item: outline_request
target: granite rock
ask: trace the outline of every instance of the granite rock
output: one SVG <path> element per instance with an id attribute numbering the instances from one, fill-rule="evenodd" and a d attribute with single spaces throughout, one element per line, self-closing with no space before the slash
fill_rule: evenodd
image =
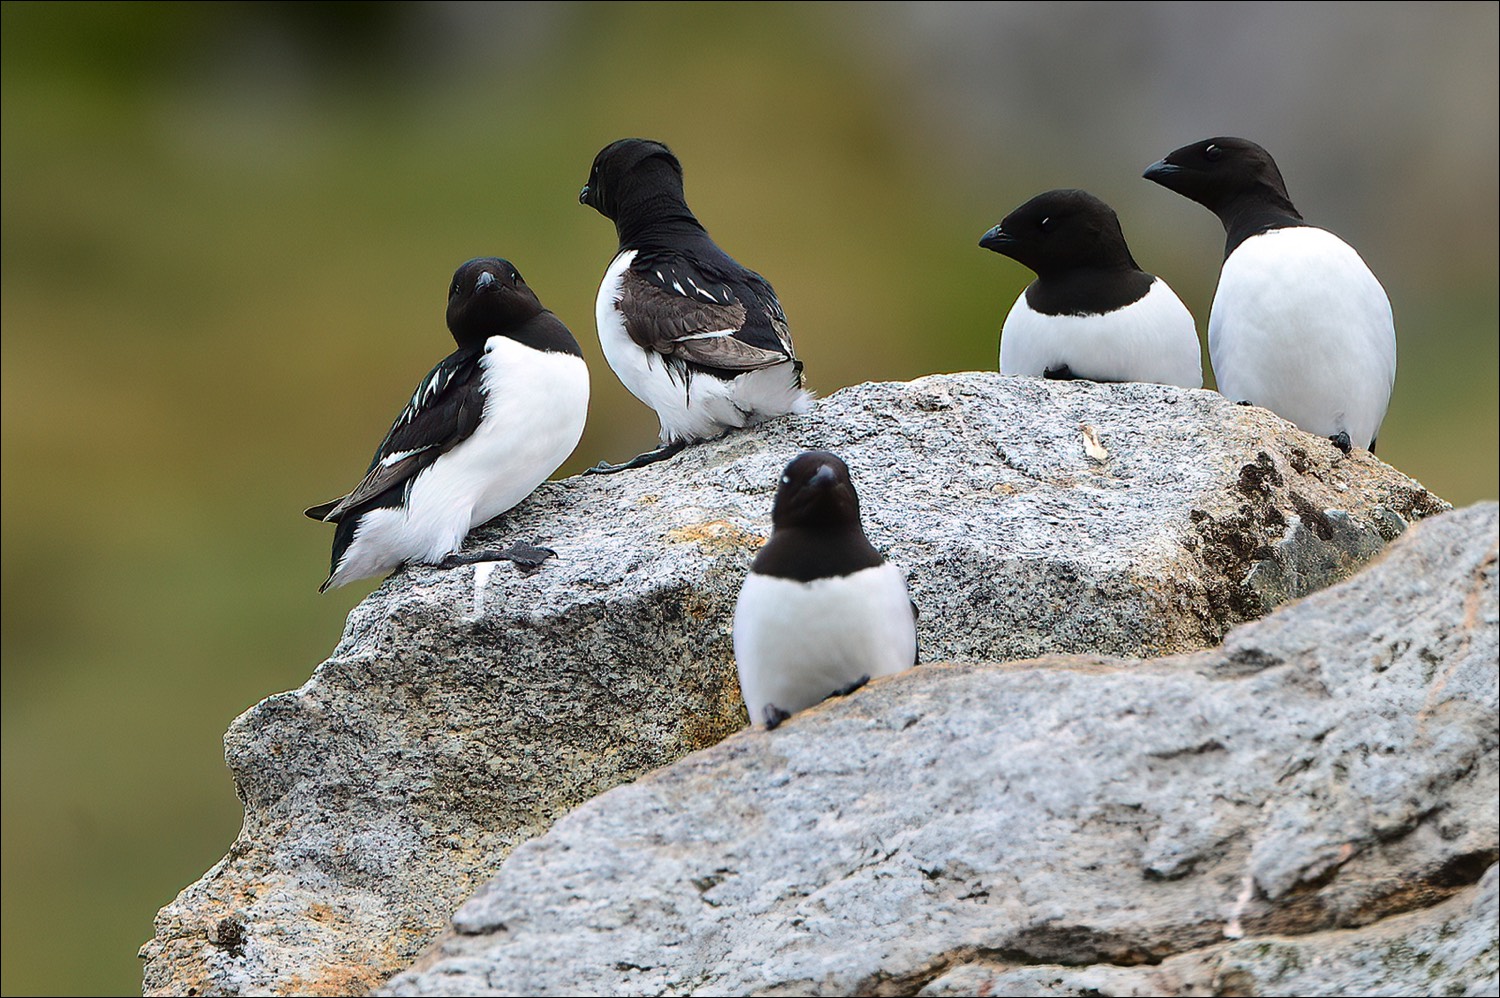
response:
<path id="1" fill-rule="evenodd" d="M 752 728 L 586 804 L 513 853 L 490 883 L 458 911 L 443 942 L 383 993 L 406 995 L 512 994 L 705 995 L 1481 994 L 1494 987 L 1497 964 L 1496 896 L 1500 611 L 1497 607 L 1498 508 L 1492 503 L 1422 522 L 1355 578 L 1232 631 L 1220 649 L 1151 660 L 1062 655 L 1006 665 L 929 665 L 873 682 L 861 692 L 801 713 L 772 733 Z"/>
<path id="2" fill-rule="evenodd" d="M 518 508 L 469 539 L 471 548 L 524 540 L 552 546 L 559 556 L 529 576 L 506 565 L 400 571 L 353 611 L 338 646 L 301 689 L 269 697 L 232 723 L 225 756 L 246 811 L 243 829 L 224 859 L 159 913 L 155 938 L 143 947 L 147 994 L 361 994 L 411 962 L 511 851 L 593 796 L 722 739 L 744 725 L 729 640 L 733 601 L 750 559 L 768 531 L 771 498 L 781 466 L 802 448 L 832 448 L 849 462 L 862 498 L 867 534 L 910 575 L 923 661 L 997 662 L 1052 653 L 1151 657 L 1215 646 L 1231 626 L 1349 575 L 1412 522 L 1446 507 L 1419 485 L 1361 451 L 1350 457 L 1263 410 L 1235 406 L 1214 393 L 1157 386 L 1049 382 L 976 373 L 852 387 L 818 403 L 814 411 L 705 443 L 650 469 L 546 484 Z M 1162 843 L 1162 869 L 1184 864 Z"/>

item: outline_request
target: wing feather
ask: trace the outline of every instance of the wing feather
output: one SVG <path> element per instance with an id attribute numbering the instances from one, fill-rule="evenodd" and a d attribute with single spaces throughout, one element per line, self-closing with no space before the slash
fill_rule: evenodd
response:
<path id="1" fill-rule="evenodd" d="M 460 350 L 441 361 L 422 381 L 380 445 L 364 478 L 347 496 L 306 509 L 305 516 L 327 522 L 340 522 L 349 514 L 369 506 L 392 489 L 406 485 L 440 456 L 473 434 L 483 412 L 485 399 L 481 376 L 482 349 Z"/>
<path id="2" fill-rule="evenodd" d="M 741 277 L 750 276 L 765 290 L 742 281 L 737 289 L 732 281 L 707 274 L 681 256 L 666 257 L 658 254 L 632 265 L 623 276 L 619 305 L 631 339 L 641 347 L 672 358 L 723 371 L 738 372 L 768 368 L 792 359 L 790 340 L 779 304 L 763 279 L 741 268 Z"/>

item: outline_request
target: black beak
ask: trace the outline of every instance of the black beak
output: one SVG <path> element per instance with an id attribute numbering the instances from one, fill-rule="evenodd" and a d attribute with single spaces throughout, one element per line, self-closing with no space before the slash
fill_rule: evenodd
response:
<path id="1" fill-rule="evenodd" d="M 836 484 L 836 471 L 831 465 L 822 464 L 808 482 L 809 486 L 815 488 L 827 488 Z"/>
<path id="2" fill-rule="evenodd" d="M 581 189 L 578 200 L 580 204 L 587 205 L 590 192 L 590 187 L 586 184 Z"/>
<path id="3" fill-rule="evenodd" d="M 1181 171 L 1179 167 L 1169 163 L 1165 159 L 1155 162 L 1142 173 L 1144 178 L 1160 184 L 1166 185 L 1166 180 Z"/>
<path id="4" fill-rule="evenodd" d="M 1003 254 L 1005 248 L 1011 245 L 1014 241 L 1012 237 L 1004 231 L 1002 225 L 996 225 L 983 234 L 978 244 L 982 248 Z"/>

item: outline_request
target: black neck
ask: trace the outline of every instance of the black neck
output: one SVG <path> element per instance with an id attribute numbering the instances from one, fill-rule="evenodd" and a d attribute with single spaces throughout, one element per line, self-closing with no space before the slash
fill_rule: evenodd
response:
<path id="1" fill-rule="evenodd" d="M 579 345 L 569 330 L 550 310 L 543 310 L 513 330 L 506 333 L 508 337 L 534 349 L 583 357 Z"/>
<path id="2" fill-rule="evenodd" d="M 1102 314 L 1116 310 L 1141 299 L 1150 291 L 1155 278 L 1136 267 L 1111 266 L 1100 268 L 1074 268 L 1059 274 L 1038 277 L 1024 292 L 1026 301 L 1033 311 L 1048 315 L 1079 315 Z"/>
<path id="3" fill-rule="evenodd" d="M 1273 192 L 1260 191 L 1231 201 L 1216 211 L 1226 230 L 1225 258 L 1248 238 L 1275 229 L 1302 226 L 1307 224 L 1289 200 Z"/>
<path id="4" fill-rule="evenodd" d="M 795 526 L 777 527 L 772 537 L 758 554 L 752 565 L 752 571 L 758 574 L 804 582 L 820 578 L 841 576 L 882 564 L 883 559 L 866 537 L 858 523 L 839 527 L 813 529 Z"/>
<path id="5" fill-rule="evenodd" d="M 621 248 L 652 249 L 675 247 L 707 237 L 706 231 L 679 195 L 661 191 L 621 209 L 615 222 Z"/>

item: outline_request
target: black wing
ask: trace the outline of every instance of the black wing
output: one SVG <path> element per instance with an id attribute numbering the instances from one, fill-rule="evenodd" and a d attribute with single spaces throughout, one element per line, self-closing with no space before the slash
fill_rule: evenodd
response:
<path id="1" fill-rule="evenodd" d="M 481 374 L 482 348 L 457 350 L 438 364 L 422 381 L 379 447 L 364 479 L 347 496 L 305 510 L 309 518 L 338 523 L 352 511 L 374 505 L 381 496 L 408 483 L 443 454 L 470 436 L 478 425 L 485 403 Z"/>
<path id="2" fill-rule="evenodd" d="M 630 338 L 642 348 L 708 368 L 734 373 L 766 368 L 794 359 L 785 317 L 770 285 L 764 279 L 724 258 L 734 269 L 703 265 L 678 254 L 655 253 L 638 255 L 623 277 L 619 306 Z"/>

